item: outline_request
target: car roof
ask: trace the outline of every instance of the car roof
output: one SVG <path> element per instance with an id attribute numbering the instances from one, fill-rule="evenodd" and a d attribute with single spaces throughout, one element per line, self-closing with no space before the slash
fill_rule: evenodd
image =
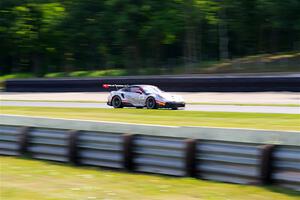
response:
<path id="1" fill-rule="evenodd" d="M 127 88 L 136 87 L 140 87 L 141 88 L 149 86 L 152 87 L 157 87 L 153 85 L 140 84 L 142 85 L 128 85 L 127 87 L 121 88 L 118 90 L 123 90 Z"/>
<path id="2" fill-rule="evenodd" d="M 150 86 L 157 87 L 153 85 L 132 85 L 129 87 L 135 87 L 133 86 L 137 87 L 141 87 Z"/>

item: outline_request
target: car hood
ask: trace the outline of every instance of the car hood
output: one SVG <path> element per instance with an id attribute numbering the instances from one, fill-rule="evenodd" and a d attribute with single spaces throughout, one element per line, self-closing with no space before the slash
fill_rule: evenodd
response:
<path id="1" fill-rule="evenodd" d="M 177 95 L 166 93 L 160 93 L 159 96 L 163 97 L 165 100 L 170 101 L 180 101 L 180 102 L 184 101 L 182 97 L 183 96 Z"/>

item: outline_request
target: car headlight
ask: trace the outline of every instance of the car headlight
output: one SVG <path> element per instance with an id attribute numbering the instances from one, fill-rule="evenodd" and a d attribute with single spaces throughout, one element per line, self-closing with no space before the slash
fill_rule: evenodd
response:
<path id="1" fill-rule="evenodd" d="M 178 96 L 178 100 L 180 101 L 184 101 L 183 97 L 182 96 Z"/>

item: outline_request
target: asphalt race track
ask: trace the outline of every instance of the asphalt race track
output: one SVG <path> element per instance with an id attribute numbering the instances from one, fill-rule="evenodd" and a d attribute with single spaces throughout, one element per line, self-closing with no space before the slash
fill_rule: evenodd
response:
<path id="1" fill-rule="evenodd" d="M 260 113 L 274 113 L 295 114 L 300 114 L 300 107 L 277 106 L 249 106 L 227 105 L 211 105 L 191 104 L 187 104 L 185 110 L 190 111 L 198 111 L 221 112 L 237 112 Z M 67 107 L 72 108 L 70 107 L 77 108 L 112 108 L 104 103 L 98 102 L 100 103 L 88 103 L 66 102 L 46 102 L 40 101 L 36 102 L 16 101 L 1 101 L 1 106 L 26 106 L 49 107 Z M 136 109 L 134 108 L 127 108 L 130 109 Z"/>

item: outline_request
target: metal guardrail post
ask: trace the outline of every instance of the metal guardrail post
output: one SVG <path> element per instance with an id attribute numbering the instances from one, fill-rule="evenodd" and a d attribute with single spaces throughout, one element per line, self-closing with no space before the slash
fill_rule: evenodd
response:
<path id="1" fill-rule="evenodd" d="M 123 139 L 123 162 L 124 169 L 128 171 L 132 171 L 134 167 L 133 162 L 133 143 L 134 135 L 130 134 L 124 134 L 122 135 Z"/>
<path id="2" fill-rule="evenodd" d="M 19 147 L 19 149 L 20 155 L 24 156 L 27 155 L 28 151 L 29 141 L 29 129 L 31 128 L 27 127 L 21 127 L 20 130 Z"/>
<path id="3" fill-rule="evenodd" d="M 261 154 L 260 173 L 261 183 L 264 184 L 269 184 L 271 183 L 272 165 L 272 157 L 273 151 L 275 147 L 275 145 L 272 145 L 269 144 L 261 146 Z"/>
<path id="4" fill-rule="evenodd" d="M 80 164 L 78 158 L 78 151 L 77 147 L 79 131 L 75 130 L 71 130 L 67 133 L 69 133 L 68 154 L 69 162 L 71 162 L 71 163 L 76 165 Z"/>
<path id="5" fill-rule="evenodd" d="M 195 177 L 196 175 L 196 140 L 194 139 L 186 139 L 185 142 L 185 165 L 186 175 L 191 177 Z"/>

